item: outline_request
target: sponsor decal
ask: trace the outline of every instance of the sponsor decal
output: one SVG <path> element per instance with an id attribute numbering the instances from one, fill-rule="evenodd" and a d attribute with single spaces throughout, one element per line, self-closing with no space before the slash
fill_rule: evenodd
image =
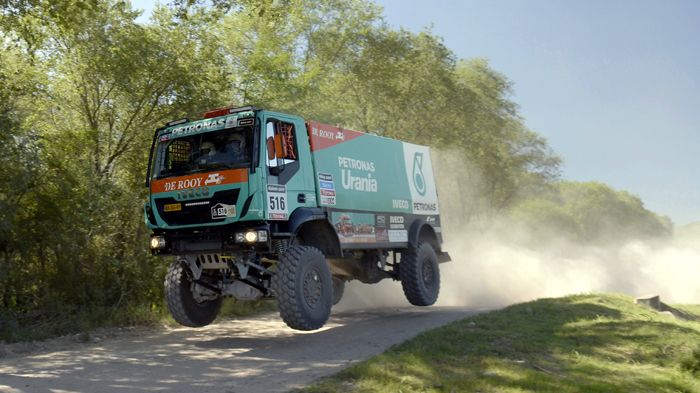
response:
<path id="1" fill-rule="evenodd" d="M 322 189 L 334 190 L 335 188 L 334 183 L 331 181 L 321 181 L 323 180 L 319 181 L 319 187 Z"/>
<path id="2" fill-rule="evenodd" d="M 198 187 L 202 184 L 202 180 L 201 176 L 196 178 L 193 178 L 170 182 L 165 184 L 165 191 L 179 190 L 185 188 L 193 188 Z"/>
<path id="3" fill-rule="evenodd" d="M 419 152 L 414 153 L 413 168 L 413 178 L 414 186 L 416 190 L 421 196 L 425 196 L 427 190 L 426 185 L 425 178 L 422 171 L 423 169 L 423 153 Z"/>
<path id="4" fill-rule="evenodd" d="M 350 158 L 348 157 L 338 156 L 338 164 L 340 168 L 352 169 L 370 172 L 375 172 L 375 166 L 374 162 Z"/>
<path id="5" fill-rule="evenodd" d="M 201 132 L 213 131 L 235 126 L 237 118 L 237 115 L 230 115 L 232 116 L 209 119 L 206 119 L 189 123 L 181 126 L 176 126 L 170 129 L 172 137 L 178 137 Z"/>
<path id="6" fill-rule="evenodd" d="M 376 179 L 374 179 L 372 173 L 375 173 L 375 163 L 372 161 L 361 160 L 340 156 L 338 158 L 338 164 L 341 169 L 342 185 L 344 189 L 357 191 L 377 193 L 378 191 L 378 183 Z M 365 172 L 358 174 L 357 171 Z M 356 172 L 352 173 L 354 169 Z"/>
<path id="7" fill-rule="evenodd" d="M 357 191 L 377 193 L 378 191 L 378 184 L 376 179 L 373 179 L 371 174 L 368 174 L 364 177 L 358 176 L 354 176 L 350 170 L 342 170 L 342 184 L 344 189 Z"/>
<path id="8" fill-rule="evenodd" d="M 390 228 L 393 229 L 404 229 L 405 227 L 405 218 L 402 216 L 390 216 Z"/>
<path id="9" fill-rule="evenodd" d="M 176 203 L 174 204 L 168 204 L 164 205 L 164 212 L 168 212 L 181 211 L 182 209 L 182 207 L 180 203 Z"/>
<path id="10" fill-rule="evenodd" d="M 332 131 L 328 131 L 323 129 L 321 129 L 314 127 L 312 130 L 312 135 L 318 136 L 321 138 L 333 140 L 335 139 L 335 135 Z"/>
<path id="11" fill-rule="evenodd" d="M 235 205 L 231 205 L 220 203 L 218 203 L 211 208 L 211 215 L 212 219 L 223 219 L 236 216 L 236 209 Z"/>
<path id="12" fill-rule="evenodd" d="M 338 144 L 350 141 L 364 135 L 363 133 L 338 127 L 320 123 L 314 121 L 310 121 L 306 124 L 310 131 L 311 137 L 310 139 L 312 152 L 328 148 Z"/>
<path id="13" fill-rule="evenodd" d="M 201 187 L 199 188 L 195 188 L 178 192 L 177 195 L 177 199 L 185 199 L 206 196 L 208 196 L 209 192 L 209 188 L 207 187 Z"/>
<path id="14" fill-rule="evenodd" d="M 396 230 L 390 229 L 388 234 L 390 243 L 391 242 L 406 242 L 408 241 L 407 230 L 404 229 L 400 230 Z"/>
<path id="15" fill-rule="evenodd" d="M 377 241 L 375 224 L 375 215 L 368 213 L 338 212 L 333 212 L 331 216 L 332 223 L 338 234 L 341 243 L 374 243 Z"/>
<path id="16" fill-rule="evenodd" d="M 220 171 L 216 173 L 205 173 L 155 180 L 151 181 L 151 193 L 155 193 L 176 191 L 188 189 L 201 189 L 202 194 L 206 190 L 208 194 L 206 187 L 208 181 L 212 185 L 219 185 L 226 184 L 247 182 L 248 178 L 248 173 L 247 169 L 235 169 Z M 196 191 L 189 190 L 184 198 L 191 194 L 191 197 L 196 196 Z"/>
<path id="17" fill-rule="evenodd" d="M 225 123 L 225 128 L 231 128 L 236 126 L 237 124 L 237 116 L 230 116 L 226 118 Z"/>
<path id="18" fill-rule="evenodd" d="M 386 227 L 386 216 L 382 215 L 377 215 L 376 218 L 376 226 L 379 227 Z"/>
<path id="19" fill-rule="evenodd" d="M 204 183 L 206 185 L 217 185 L 221 184 L 225 177 L 219 173 L 212 173 L 214 174 L 209 174 L 207 178 Z"/>
<path id="20" fill-rule="evenodd" d="M 273 220 L 286 220 L 288 216 L 288 212 L 287 193 L 285 185 L 268 184 L 267 189 L 268 219 Z"/>
<path id="21" fill-rule="evenodd" d="M 439 213 L 437 193 L 434 183 L 433 170 L 430 158 L 430 151 L 428 147 L 407 143 L 403 143 L 404 159 L 407 179 L 411 195 L 410 203 L 411 201 L 410 209 L 414 214 L 429 215 L 435 215 Z"/>
<path id="22" fill-rule="evenodd" d="M 392 201 L 392 206 L 395 210 L 396 209 L 408 210 L 410 205 L 409 206 L 409 202 L 406 200 L 399 200 L 395 199 L 393 200 Z"/>
<path id="23" fill-rule="evenodd" d="M 322 173 L 318 173 L 319 184 L 320 194 L 320 201 L 321 205 L 332 206 L 336 206 L 336 194 L 335 185 L 332 174 Z"/>
<path id="24" fill-rule="evenodd" d="M 424 212 L 431 213 L 437 213 L 438 209 L 437 207 L 437 203 L 431 203 L 413 202 L 413 210 L 414 212 L 419 214 Z"/>

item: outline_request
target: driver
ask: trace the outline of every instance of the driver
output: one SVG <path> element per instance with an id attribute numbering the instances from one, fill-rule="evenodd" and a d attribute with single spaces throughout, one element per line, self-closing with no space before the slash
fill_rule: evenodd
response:
<path id="1" fill-rule="evenodd" d="M 245 141 L 243 137 L 240 133 L 232 133 L 228 138 L 225 147 L 225 152 L 229 160 L 234 163 L 246 162 L 245 151 Z"/>
<path id="2" fill-rule="evenodd" d="M 201 144 L 200 149 L 199 164 L 205 164 L 210 163 L 215 161 L 215 157 L 217 153 L 215 146 L 212 142 L 206 141 Z"/>

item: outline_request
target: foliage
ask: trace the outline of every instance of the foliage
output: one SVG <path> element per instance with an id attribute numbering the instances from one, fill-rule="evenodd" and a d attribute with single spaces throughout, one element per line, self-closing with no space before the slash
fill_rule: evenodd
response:
<path id="1" fill-rule="evenodd" d="M 578 295 L 563 298 L 543 299 L 468 318 L 428 332 L 303 390 L 307 392 L 387 392 L 410 391 L 433 392 L 631 392 L 700 392 L 700 381 L 692 374 L 698 370 L 696 341 L 700 338 L 700 314 L 675 310 L 686 319 L 678 319 L 635 305 L 630 297 L 615 295 Z"/>
<path id="2" fill-rule="evenodd" d="M 671 236 L 672 225 L 669 219 L 646 209 L 640 198 L 625 191 L 617 191 L 606 185 L 595 182 L 579 182 L 561 181 L 552 184 L 548 191 L 524 199 L 510 208 L 510 214 L 519 222 L 523 223 L 528 229 L 546 239 L 553 235 L 564 236 L 577 241 L 591 243 L 600 243 Z"/>
<path id="3" fill-rule="evenodd" d="M 133 22 L 137 15 L 123 2 L 100 2 L 87 10 L 79 24 L 55 23 L 53 11 L 37 6 L 15 16 L 14 26 L 41 26 L 42 48 L 35 51 L 36 36 L 27 39 L 22 29 L 6 32 L 0 74 L 5 81 L 2 93 L 3 151 L 0 169 L 3 185 L 0 201 L 3 205 L 0 264 L 4 267 L 0 276 L 0 324 L 7 326 L 30 325 L 54 320 L 58 310 L 66 321 L 87 311 L 106 317 L 119 315 L 123 309 L 161 309 L 163 266 L 146 250 L 147 233 L 142 223 L 141 205 L 146 193 L 141 186 L 152 130 L 174 116 L 219 103 L 218 91 L 210 87 L 216 62 L 201 67 L 199 57 L 213 57 L 208 46 L 201 44 L 201 21 L 194 19 L 187 23 L 174 24 L 166 9 L 152 25 L 145 27 Z M 10 340 L 20 332 L 0 327 Z"/>

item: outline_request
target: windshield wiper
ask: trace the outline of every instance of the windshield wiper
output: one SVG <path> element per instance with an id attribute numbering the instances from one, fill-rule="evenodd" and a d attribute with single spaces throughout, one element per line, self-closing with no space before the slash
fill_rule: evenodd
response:
<path id="1" fill-rule="evenodd" d="M 229 169 L 234 167 L 234 164 L 228 163 L 224 163 L 218 162 L 220 163 L 215 163 L 201 164 L 199 167 L 200 170 L 203 169 L 209 170 L 214 169 L 223 169 L 221 168 Z"/>

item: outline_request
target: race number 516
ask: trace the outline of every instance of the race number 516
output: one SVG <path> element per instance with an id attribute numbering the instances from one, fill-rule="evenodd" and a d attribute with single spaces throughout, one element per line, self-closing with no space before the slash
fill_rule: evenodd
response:
<path id="1" fill-rule="evenodd" d="M 287 197 L 286 186 L 282 185 L 267 185 L 268 215 L 268 219 L 275 220 L 286 220 L 288 217 L 287 208 L 288 210 L 287 201 Z"/>
<path id="2" fill-rule="evenodd" d="M 286 211 L 286 196 L 284 195 L 270 195 L 269 198 L 269 210 L 273 212 L 284 211 Z"/>

